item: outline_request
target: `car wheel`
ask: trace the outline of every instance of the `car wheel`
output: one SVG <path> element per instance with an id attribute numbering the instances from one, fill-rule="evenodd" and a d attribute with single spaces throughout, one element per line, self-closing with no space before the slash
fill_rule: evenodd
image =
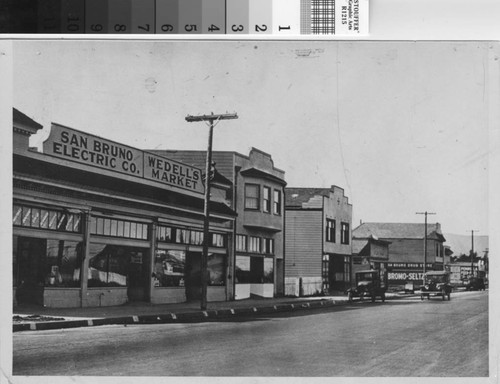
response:
<path id="1" fill-rule="evenodd" d="M 352 303 L 353 299 L 353 295 L 352 292 L 348 292 L 348 302 Z"/>
<path id="2" fill-rule="evenodd" d="M 376 300 L 376 295 L 374 294 L 373 293 L 371 297 L 371 301 L 373 304 Z"/>
<path id="3" fill-rule="evenodd" d="M 446 294 L 445 290 L 442 290 L 441 294 L 442 296 L 442 297 L 443 302 L 446 298 Z"/>

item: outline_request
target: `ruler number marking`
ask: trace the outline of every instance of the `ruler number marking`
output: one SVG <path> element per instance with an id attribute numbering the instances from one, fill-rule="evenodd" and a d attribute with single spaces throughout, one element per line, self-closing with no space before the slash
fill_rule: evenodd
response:
<path id="1" fill-rule="evenodd" d="M 210 32 L 219 31 L 220 29 L 219 27 L 213 24 L 208 28 L 209 33 Z"/>

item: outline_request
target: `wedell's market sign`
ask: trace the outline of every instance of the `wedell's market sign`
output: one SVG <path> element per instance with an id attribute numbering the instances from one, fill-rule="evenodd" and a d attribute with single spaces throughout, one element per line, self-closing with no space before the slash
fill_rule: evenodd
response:
<path id="1" fill-rule="evenodd" d="M 43 152 L 47 155 L 128 175 L 155 181 L 167 185 L 199 193 L 204 193 L 201 170 L 197 168 L 105 139 L 56 124 L 52 124 L 50 135 L 43 145 Z"/>

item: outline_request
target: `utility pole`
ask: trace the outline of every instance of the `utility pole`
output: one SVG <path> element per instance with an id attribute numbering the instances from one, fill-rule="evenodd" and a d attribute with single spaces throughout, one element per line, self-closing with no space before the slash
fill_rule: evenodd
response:
<path id="1" fill-rule="evenodd" d="M 474 231 L 478 232 L 478 230 L 470 230 L 471 234 L 471 254 L 470 258 L 471 260 L 471 277 L 474 277 Z"/>
<path id="2" fill-rule="evenodd" d="M 205 115 L 193 116 L 189 115 L 185 118 L 187 122 L 198 122 L 202 121 L 206 122 L 209 127 L 209 134 L 206 160 L 205 175 L 204 215 L 203 246 L 203 251 L 201 261 L 201 303 L 200 301 L 201 310 L 207 310 L 207 289 L 208 281 L 207 276 L 208 270 L 207 266 L 208 258 L 209 234 L 209 213 L 210 191 L 210 170 L 212 163 L 212 148 L 213 128 L 217 125 L 220 120 L 232 119 L 236 119 L 238 118 L 237 114 L 220 114 L 214 115 L 213 112 L 209 115 Z"/>
<path id="3" fill-rule="evenodd" d="M 425 215 L 425 223 L 424 242 L 424 255 L 423 274 L 427 273 L 426 272 L 427 254 L 427 216 L 430 215 L 435 215 L 436 213 L 429 212 L 425 211 L 426 212 L 418 212 L 415 214 L 421 214 Z M 424 282 L 424 278 L 423 276 L 423 280 L 422 285 Z"/>

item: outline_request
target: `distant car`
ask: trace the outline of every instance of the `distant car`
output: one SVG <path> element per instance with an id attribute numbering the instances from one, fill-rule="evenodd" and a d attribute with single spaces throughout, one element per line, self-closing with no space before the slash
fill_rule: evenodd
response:
<path id="1" fill-rule="evenodd" d="M 385 300 L 385 293 L 387 289 L 387 273 L 372 269 L 370 270 L 359 271 L 355 273 L 355 278 L 356 286 L 347 290 L 348 297 L 348 301 L 352 302 L 354 297 L 359 297 L 361 301 L 365 298 L 370 298 L 372 302 L 375 302 L 376 297 L 380 297 L 383 303 Z"/>
<path id="2" fill-rule="evenodd" d="M 485 282 L 484 278 L 478 277 L 471 277 L 467 282 L 465 287 L 467 291 L 474 290 L 484 290 L 486 289 Z"/>
<path id="3" fill-rule="evenodd" d="M 405 283 L 404 289 L 405 293 L 409 293 L 413 294 L 415 291 L 414 283 L 413 281 L 409 281 Z"/>
<path id="4" fill-rule="evenodd" d="M 449 272 L 445 271 L 430 271 L 424 274 L 424 284 L 421 288 L 421 300 L 424 300 L 424 296 L 429 300 L 431 296 L 441 296 L 443 301 L 447 297 L 450 301 L 451 297 L 452 287 L 450 281 Z"/>

